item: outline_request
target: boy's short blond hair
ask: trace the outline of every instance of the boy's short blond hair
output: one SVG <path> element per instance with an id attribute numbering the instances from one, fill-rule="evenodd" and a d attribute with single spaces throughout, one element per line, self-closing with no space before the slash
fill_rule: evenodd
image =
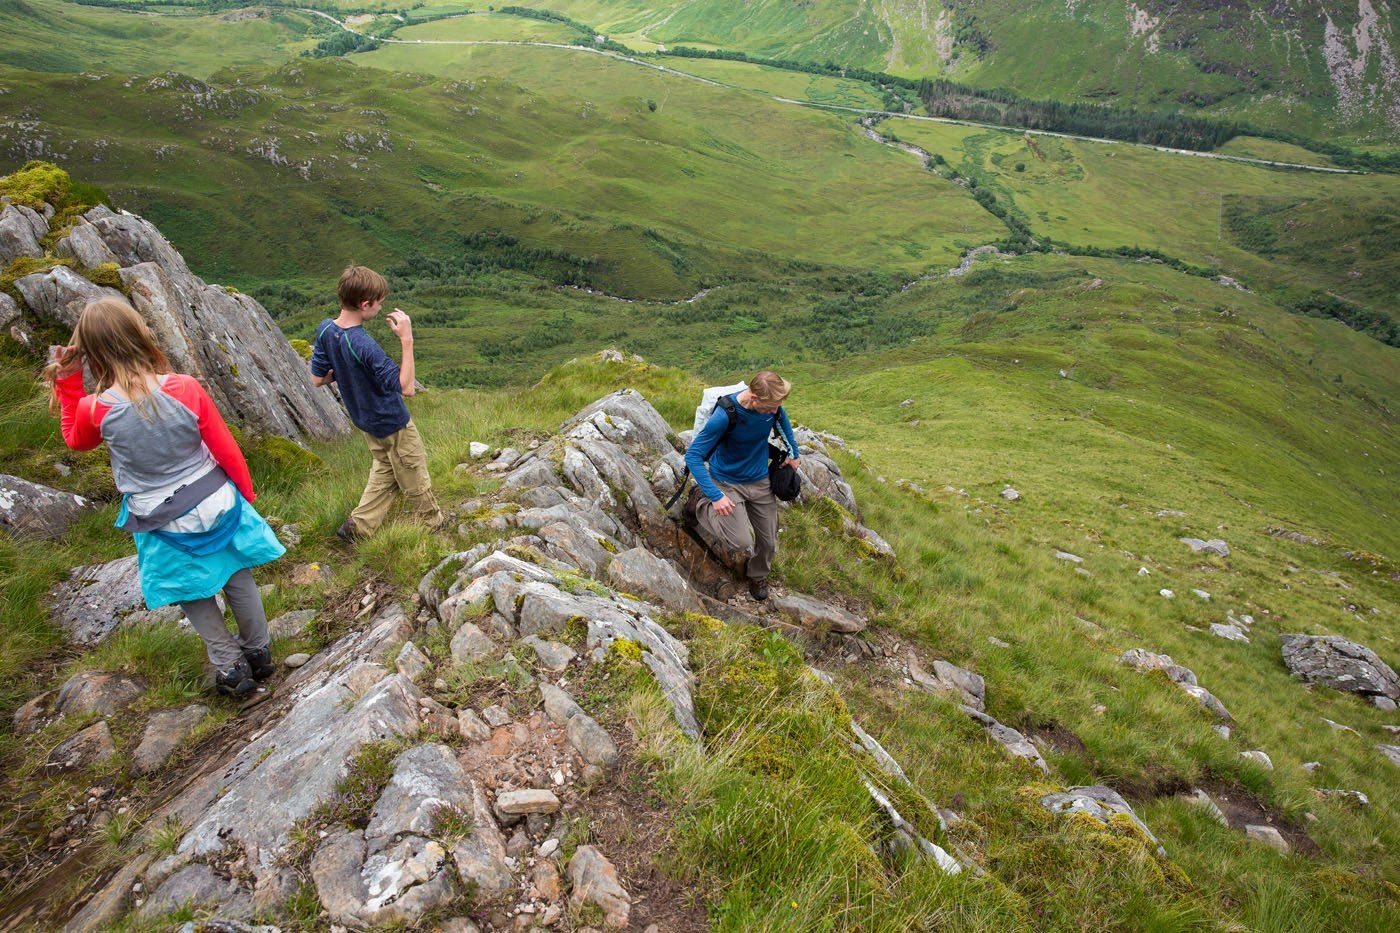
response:
<path id="1" fill-rule="evenodd" d="M 791 383 L 774 372 L 770 371 L 761 371 L 753 376 L 749 383 L 749 391 L 757 398 L 765 402 L 781 402 L 787 397 L 791 389 Z"/>
<path id="2" fill-rule="evenodd" d="M 388 283 L 384 277 L 370 268 L 359 265 L 351 265 L 342 272 L 338 285 L 339 300 L 342 307 L 358 310 L 362 303 L 379 301 L 387 297 L 389 290 Z"/>

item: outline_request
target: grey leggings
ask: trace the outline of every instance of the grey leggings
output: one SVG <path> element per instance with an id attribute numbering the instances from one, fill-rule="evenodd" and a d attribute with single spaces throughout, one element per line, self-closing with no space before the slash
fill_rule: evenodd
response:
<path id="1" fill-rule="evenodd" d="M 209 659 L 216 670 L 226 670 L 242 659 L 244 651 L 267 647 L 269 643 L 267 621 L 260 593 L 249 569 L 242 569 L 233 575 L 224 586 L 223 593 L 238 625 L 239 633 L 237 639 L 229 632 L 224 616 L 214 597 L 180 603 L 192 626 L 204 641 Z"/>

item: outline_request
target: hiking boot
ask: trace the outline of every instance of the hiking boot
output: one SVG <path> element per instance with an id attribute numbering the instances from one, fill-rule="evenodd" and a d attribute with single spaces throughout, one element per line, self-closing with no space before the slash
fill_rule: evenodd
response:
<path id="1" fill-rule="evenodd" d="M 353 544 L 359 536 L 353 520 L 347 518 L 336 531 L 336 535 L 342 540 L 349 544 Z"/>
<path id="2" fill-rule="evenodd" d="M 257 649 L 244 650 L 244 658 L 251 670 L 253 678 L 258 681 L 265 680 L 275 672 L 276 668 L 272 661 L 272 657 L 269 647 Z"/>
<path id="3" fill-rule="evenodd" d="M 238 698 L 253 692 L 256 688 L 251 667 L 246 659 L 242 659 L 233 666 L 225 670 L 216 671 L 214 680 L 217 691 L 223 695 Z"/>
<path id="4" fill-rule="evenodd" d="M 756 578 L 749 579 L 749 591 L 752 598 L 756 601 L 764 601 L 768 599 L 769 595 L 769 589 L 766 579 Z"/>

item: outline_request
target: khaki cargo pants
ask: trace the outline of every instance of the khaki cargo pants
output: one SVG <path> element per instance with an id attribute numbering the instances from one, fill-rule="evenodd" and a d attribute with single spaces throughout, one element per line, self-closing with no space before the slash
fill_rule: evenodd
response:
<path id="1" fill-rule="evenodd" d="M 734 556 L 740 565 L 746 555 L 748 559 L 746 575 L 751 579 L 767 580 L 777 548 L 778 517 L 779 507 L 768 478 L 740 485 L 717 483 L 720 489 L 736 506 L 728 516 L 721 516 L 714 510 L 712 501 L 702 495 L 696 511 L 696 518 L 703 536 L 713 549 Z"/>
<path id="2" fill-rule="evenodd" d="M 398 493 L 402 493 L 410 510 L 430 525 L 439 525 L 443 517 L 431 488 L 425 447 L 416 425 L 411 421 L 403 428 L 382 439 L 366 434 L 367 443 L 373 460 L 368 480 L 358 505 L 350 514 L 358 536 L 369 536 L 383 524 Z"/>

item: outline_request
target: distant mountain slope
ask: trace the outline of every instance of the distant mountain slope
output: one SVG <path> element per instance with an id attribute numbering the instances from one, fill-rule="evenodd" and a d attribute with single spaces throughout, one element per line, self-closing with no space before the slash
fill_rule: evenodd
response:
<path id="1" fill-rule="evenodd" d="M 1024 95 L 1099 101 L 1142 107 L 1196 110 L 1319 135 L 1335 130 L 1362 137 L 1393 138 L 1400 129 L 1400 66 L 1397 62 L 1394 13 L 1388 0 L 1274 0 L 1266 4 L 1229 0 L 809 0 L 691 0 L 679 4 L 638 0 L 554 0 L 550 5 L 620 36 L 636 36 L 662 43 L 732 48 L 763 55 L 835 62 L 915 76 L 946 76 L 984 87 L 1008 87 Z"/>

